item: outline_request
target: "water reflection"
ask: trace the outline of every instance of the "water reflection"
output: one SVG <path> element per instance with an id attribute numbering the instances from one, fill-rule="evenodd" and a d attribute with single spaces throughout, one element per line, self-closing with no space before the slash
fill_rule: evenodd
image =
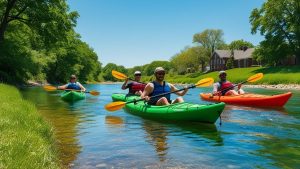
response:
<path id="1" fill-rule="evenodd" d="M 59 150 L 61 162 L 64 168 L 69 168 L 72 163 L 76 158 L 81 149 L 78 142 L 77 136 L 78 132 L 77 127 L 78 123 L 80 123 L 80 112 L 77 110 L 71 110 L 66 108 L 68 103 L 65 103 L 58 99 L 60 93 L 56 92 L 46 93 L 42 89 L 38 88 L 31 88 L 29 91 L 29 89 L 22 91 L 23 97 L 37 104 L 38 109 L 41 114 L 54 128 L 55 135 L 57 142 L 57 146 Z"/>

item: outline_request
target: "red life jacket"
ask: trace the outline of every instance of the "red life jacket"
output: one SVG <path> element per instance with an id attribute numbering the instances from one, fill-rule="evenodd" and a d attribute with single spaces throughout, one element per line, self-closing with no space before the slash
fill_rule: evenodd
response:
<path id="1" fill-rule="evenodd" d="M 139 83 L 135 82 L 133 82 L 131 87 L 131 91 L 129 92 L 134 93 L 138 91 L 143 91 L 146 85 L 146 84 Z"/>
<path id="2" fill-rule="evenodd" d="M 222 95 L 225 95 L 227 91 L 228 92 L 230 90 L 232 90 L 234 86 L 231 82 L 227 81 L 225 82 L 219 82 L 220 86 L 219 90 L 220 92 L 221 90 L 222 92 Z M 226 89 L 225 91 L 224 89 Z M 223 92 L 222 90 L 223 90 L 224 90 Z"/>

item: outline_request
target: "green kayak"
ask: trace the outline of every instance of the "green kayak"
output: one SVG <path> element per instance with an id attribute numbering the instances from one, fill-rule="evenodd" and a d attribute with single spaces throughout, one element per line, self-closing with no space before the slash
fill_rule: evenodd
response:
<path id="1" fill-rule="evenodd" d="M 61 94 L 61 98 L 65 101 L 72 102 L 79 100 L 81 100 L 85 98 L 85 93 L 83 92 L 69 91 L 65 91 Z"/>
<path id="2" fill-rule="evenodd" d="M 164 106 L 157 106 L 149 105 L 142 101 L 138 101 L 140 102 L 126 104 L 125 109 L 128 112 L 135 115 L 151 119 L 159 120 L 182 121 L 193 121 L 200 122 L 215 123 L 219 117 L 225 107 L 225 103 L 219 103 L 203 105 L 198 104 L 186 103 L 187 102 L 173 104 Z M 124 94 L 113 94 L 111 98 L 115 101 L 133 101 L 141 98 L 138 96 L 127 96 Z"/>

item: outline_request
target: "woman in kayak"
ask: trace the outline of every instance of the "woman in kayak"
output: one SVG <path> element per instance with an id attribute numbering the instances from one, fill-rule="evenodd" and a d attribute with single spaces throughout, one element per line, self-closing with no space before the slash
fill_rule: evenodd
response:
<path id="1" fill-rule="evenodd" d="M 234 84 L 233 84 L 229 81 L 226 80 L 226 77 L 227 75 L 225 71 L 220 71 L 219 74 L 220 81 L 214 84 L 213 87 L 214 85 L 213 91 L 213 95 L 223 95 L 221 96 L 238 95 L 246 93 L 241 88 L 241 86 L 243 84 L 239 84 L 238 87 L 238 91 L 235 91 L 234 88 Z"/>
<path id="2" fill-rule="evenodd" d="M 165 70 L 161 67 L 157 67 L 154 72 L 154 73 L 156 80 L 147 84 L 144 91 L 141 96 L 141 98 L 146 99 L 144 100 L 148 101 L 148 104 L 155 105 L 168 105 L 174 103 L 184 102 L 183 98 L 181 97 L 176 98 L 175 100 L 171 101 L 170 96 L 170 94 L 167 94 L 163 96 L 151 98 L 151 96 L 153 96 L 158 95 L 163 93 L 172 92 L 178 89 L 173 85 L 164 81 L 165 74 Z M 188 90 L 186 87 L 185 90 L 175 93 L 180 96 L 181 96 L 185 95 Z"/>
<path id="3" fill-rule="evenodd" d="M 146 85 L 146 84 L 140 82 L 141 78 L 141 72 L 139 71 L 135 71 L 134 74 L 134 81 L 128 83 L 128 80 L 130 79 L 127 78 L 121 88 L 121 89 L 126 90 L 128 87 L 129 89 L 129 90 L 128 94 L 135 95 L 141 95 L 144 90 L 144 89 Z"/>
<path id="4" fill-rule="evenodd" d="M 78 82 L 77 81 L 77 77 L 75 75 L 71 75 L 70 78 L 70 79 L 69 83 L 62 86 L 58 86 L 58 89 L 64 89 L 62 90 L 69 89 L 78 90 L 85 91 L 86 89 Z"/>

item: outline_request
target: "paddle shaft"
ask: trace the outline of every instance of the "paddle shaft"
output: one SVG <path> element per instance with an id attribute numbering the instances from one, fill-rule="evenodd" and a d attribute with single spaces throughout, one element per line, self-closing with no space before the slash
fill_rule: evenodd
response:
<path id="1" fill-rule="evenodd" d="M 90 91 L 84 91 L 80 90 L 68 89 L 58 89 L 57 87 L 57 90 L 61 90 L 74 91 L 79 92 L 90 93 Z"/>
<path id="2" fill-rule="evenodd" d="M 149 97 L 151 98 L 154 98 L 162 96 L 173 93 L 177 93 L 177 92 L 185 90 L 186 88 L 181 88 L 183 89 L 175 90 L 177 91 L 168 92 L 160 94 L 153 96 Z M 145 100 L 145 97 L 144 99 L 140 99 L 127 102 L 126 103 L 126 104 L 133 103 Z M 187 89 L 194 88 L 199 85 L 201 85 L 199 84 L 197 85 L 192 85 L 188 87 L 187 87 Z"/>

